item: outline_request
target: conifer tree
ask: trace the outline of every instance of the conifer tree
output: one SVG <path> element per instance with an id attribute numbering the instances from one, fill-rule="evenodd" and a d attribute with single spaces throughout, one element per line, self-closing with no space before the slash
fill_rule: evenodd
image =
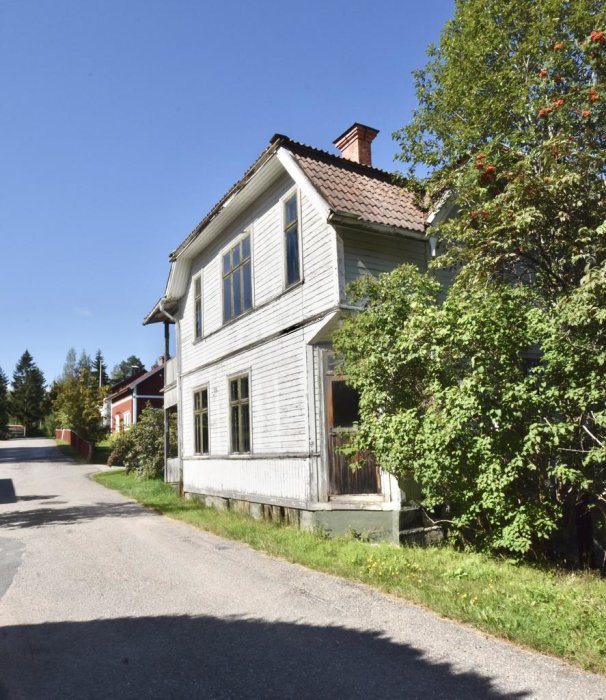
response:
<path id="1" fill-rule="evenodd" d="M 107 366 L 100 348 L 96 354 L 93 363 L 91 373 L 94 380 L 97 386 L 105 386 L 109 384 L 109 376 L 107 372 Z"/>
<path id="2" fill-rule="evenodd" d="M 8 384 L 8 379 L 0 367 L 0 435 L 4 432 L 9 421 L 9 407 Z"/>
<path id="3" fill-rule="evenodd" d="M 26 349 L 17 364 L 13 376 L 10 397 L 10 412 L 12 416 L 29 430 L 35 429 L 46 412 L 46 396 L 44 375 L 34 362 L 30 353 Z"/>

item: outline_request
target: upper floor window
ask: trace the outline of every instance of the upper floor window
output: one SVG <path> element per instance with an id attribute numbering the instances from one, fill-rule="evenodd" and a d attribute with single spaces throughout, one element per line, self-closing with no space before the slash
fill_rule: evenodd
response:
<path id="1" fill-rule="evenodd" d="M 249 453 L 251 441 L 250 438 L 250 410 L 249 379 L 248 375 L 243 375 L 229 380 L 230 404 L 230 420 L 231 452 L 236 453 Z"/>
<path id="2" fill-rule="evenodd" d="M 209 423 L 208 400 L 208 389 L 204 388 L 194 392 L 194 454 L 209 454 Z"/>
<path id="3" fill-rule="evenodd" d="M 298 204 L 297 194 L 296 193 L 284 202 L 284 225 L 286 268 L 286 286 L 289 286 L 299 281 L 301 277 L 300 270 L 299 241 L 299 227 Z"/>
<path id="4" fill-rule="evenodd" d="M 242 314 L 252 307 L 251 249 L 250 234 L 243 238 L 227 253 L 223 255 L 223 317 L 224 323 Z"/>
<path id="5" fill-rule="evenodd" d="M 202 283 L 201 276 L 197 276 L 194 281 L 194 319 L 195 339 L 198 339 L 202 337 Z"/>

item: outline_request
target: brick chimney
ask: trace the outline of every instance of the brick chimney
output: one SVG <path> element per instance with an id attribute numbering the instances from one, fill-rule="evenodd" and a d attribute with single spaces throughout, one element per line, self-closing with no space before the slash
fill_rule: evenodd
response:
<path id="1" fill-rule="evenodd" d="M 371 149 L 371 143 L 379 132 L 378 130 L 359 123 L 355 123 L 333 142 L 337 149 L 341 152 L 341 156 L 345 158 L 368 166 L 372 166 Z"/>

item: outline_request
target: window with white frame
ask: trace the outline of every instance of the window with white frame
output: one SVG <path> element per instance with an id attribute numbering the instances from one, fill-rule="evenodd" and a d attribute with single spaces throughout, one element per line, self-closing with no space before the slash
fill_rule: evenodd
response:
<path id="1" fill-rule="evenodd" d="M 120 431 L 120 414 L 116 414 L 118 415 L 115 415 L 115 432 L 119 433 Z"/>
<path id="2" fill-rule="evenodd" d="M 202 336 L 202 279 L 200 275 L 194 279 L 194 333 L 195 339 L 200 339 Z"/>
<path id="3" fill-rule="evenodd" d="M 223 256 L 222 270 L 223 278 L 223 320 L 226 322 L 241 315 L 252 308 L 252 281 L 251 258 L 251 246 L 250 235 L 246 235 Z"/>
<path id="4" fill-rule="evenodd" d="M 209 419 L 208 390 L 206 387 L 195 391 L 193 396 L 194 400 L 194 453 L 200 455 L 209 454 Z"/>
<path id="5" fill-rule="evenodd" d="M 300 281 L 301 277 L 300 268 L 299 239 L 299 224 L 298 201 L 296 193 L 285 200 L 283 213 L 284 229 L 285 262 L 286 272 L 286 287 L 290 286 Z"/>
<path id="6" fill-rule="evenodd" d="M 123 413 L 124 425 L 124 430 L 128 429 L 131 425 L 131 415 L 130 411 Z"/>
<path id="7" fill-rule="evenodd" d="M 251 449 L 250 408 L 249 377 L 247 374 L 231 378 L 229 380 L 230 418 L 230 447 L 232 453 L 250 453 Z"/>

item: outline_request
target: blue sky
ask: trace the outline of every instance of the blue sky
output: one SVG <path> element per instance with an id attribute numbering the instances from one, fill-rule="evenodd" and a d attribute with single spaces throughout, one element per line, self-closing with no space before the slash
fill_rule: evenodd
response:
<path id="1" fill-rule="evenodd" d="M 247 168 L 276 132 L 331 151 L 333 139 L 356 120 L 381 130 L 373 145 L 373 164 L 391 171 L 397 149 L 390 134 L 407 122 L 415 105 L 411 70 L 424 64 L 426 44 L 437 41 L 443 24 L 453 14 L 454 0 L 396 1 L 312 0 L 305 3 L 180 0 L 2 0 L 0 9 L 0 294 L 4 307 L 0 345 L 0 366 L 10 378 L 21 354 L 27 347 L 49 382 L 60 374 L 69 347 L 94 353 L 101 348 L 109 367 L 135 353 L 149 366 L 164 350 L 161 326 L 142 327 L 142 320 L 163 292 L 168 272 L 168 255 Z"/>

